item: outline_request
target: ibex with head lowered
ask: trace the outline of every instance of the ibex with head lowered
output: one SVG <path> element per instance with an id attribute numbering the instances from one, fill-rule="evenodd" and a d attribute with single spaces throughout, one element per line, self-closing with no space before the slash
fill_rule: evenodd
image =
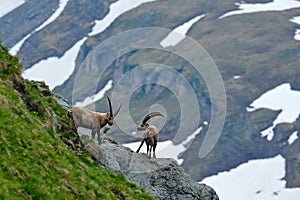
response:
<path id="1" fill-rule="evenodd" d="M 101 142 L 100 137 L 100 129 L 106 125 L 107 124 L 112 127 L 114 119 L 120 110 L 121 106 L 121 102 L 119 105 L 115 113 L 113 113 L 111 102 L 108 96 L 107 98 L 110 112 L 104 113 L 102 113 L 94 112 L 86 108 L 78 107 L 73 107 L 72 109 L 68 110 L 68 115 L 72 117 L 76 129 L 79 127 L 87 128 L 92 130 L 92 139 L 96 138 L 94 137 L 97 132 L 99 144 Z"/>
<path id="2" fill-rule="evenodd" d="M 153 157 L 156 158 L 155 151 L 157 145 L 159 134 L 157 129 L 155 126 L 151 125 L 150 125 L 146 122 L 153 117 L 158 116 L 164 116 L 159 112 L 151 112 L 145 116 L 142 122 L 137 128 L 138 131 L 144 131 L 143 137 L 141 141 L 141 143 L 137 151 L 136 150 L 137 154 L 145 141 L 146 141 L 147 149 L 147 154 L 150 158 L 151 156 L 151 151 L 153 147 Z M 150 152 L 149 149 L 149 145 L 150 147 Z"/>

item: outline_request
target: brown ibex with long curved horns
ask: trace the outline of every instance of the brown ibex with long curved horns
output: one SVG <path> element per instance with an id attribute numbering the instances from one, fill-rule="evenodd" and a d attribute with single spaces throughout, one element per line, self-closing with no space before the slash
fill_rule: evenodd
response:
<path id="1" fill-rule="evenodd" d="M 146 122 L 153 117 L 158 116 L 164 116 L 159 112 L 152 112 L 148 114 L 144 117 L 144 118 L 140 125 L 137 128 L 138 131 L 144 131 L 143 138 L 141 139 L 141 143 L 139 147 L 136 152 L 137 153 L 139 153 L 140 149 L 142 146 L 144 142 L 146 142 L 147 148 L 147 154 L 150 158 L 151 156 L 151 151 L 153 147 L 153 157 L 156 158 L 155 151 L 157 144 L 159 135 L 158 130 L 154 125 L 150 125 Z M 150 152 L 149 149 L 149 145 L 150 147 Z M 148 153 L 149 151 L 149 155 Z"/>
<path id="2" fill-rule="evenodd" d="M 86 108 L 78 107 L 73 107 L 72 109 L 68 110 L 68 115 L 72 117 L 76 129 L 79 127 L 87 128 L 92 130 L 92 139 L 96 138 L 94 137 L 97 132 L 99 144 L 100 142 L 101 144 L 100 135 L 100 129 L 106 125 L 107 124 L 112 127 L 114 119 L 120 110 L 121 106 L 121 101 L 115 113 L 113 113 L 111 102 L 109 97 L 107 95 L 107 98 L 109 106 L 109 112 L 105 113 L 94 112 Z"/>

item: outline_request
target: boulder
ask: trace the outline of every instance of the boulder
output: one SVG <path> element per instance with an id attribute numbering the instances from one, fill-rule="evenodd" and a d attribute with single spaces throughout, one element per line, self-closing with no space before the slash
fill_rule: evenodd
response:
<path id="1" fill-rule="evenodd" d="M 124 174 L 129 181 L 133 182 L 139 186 L 144 188 L 149 192 L 157 199 L 179 199 L 183 200 L 188 199 L 215 200 L 219 199 L 215 191 L 210 187 L 204 184 L 199 184 L 188 175 L 183 170 L 174 159 L 164 158 L 149 158 L 146 154 L 133 152 L 130 148 L 125 147 L 103 134 L 101 136 L 102 143 L 100 146 L 96 140 L 91 140 L 89 135 L 81 135 L 86 150 L 95 158 L 97 165 L 104 167 L 115 173 Z"/>

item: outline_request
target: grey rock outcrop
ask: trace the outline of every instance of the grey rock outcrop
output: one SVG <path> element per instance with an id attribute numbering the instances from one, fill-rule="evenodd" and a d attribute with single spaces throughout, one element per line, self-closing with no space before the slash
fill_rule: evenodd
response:
<path id="1" fill-rule="evenodd" d="M 216 193 L 211 187 L 204 184 L 199 184 L 188 175 L 183 170 L 174 159 L 162 158 L 150 158 L 146 155 L 141 153 L 135 153 L 130 149 L 119 144 L 105 135 L 106 134 L 101 134 L 101 144 L 100 146 L 96 140 L 90 140 L 90 134 L 91 130 L 79 128 L 78 131 L 85 149 L 96 159 L 97 165 L 101 167 L 103 166 L 113 172 L 124 174 L 129 181 L 135 183 L 139 186 L 144 188 L 149 192 L 157 199 L 176 200 L 174 199 L 187 200 L 191 199 L 208 200 L 218 200 L 219 198 Z M 56 101 L 67 110 L 71 107 L 64 98 L 60 96 L 56 96 Z"/>
<path id="2" fill-rule="evenodd" d="M 101 134 L 102 142 L 99 146 L 97 141 L 88 139 L 91 137 L 84 135 L 81 136 L 86 149 L 96 160 L 97 164 L 105 167 L 111 171 L 117 173 L 121 173 L 125 175 L 129 181 L 133 182 L 149 191 L 156 199 L 178 199 L 182 200 L 189 199 L 212 200 L 217 200 L 219 199 L 215 191 L 210 187 L 204 184 L 200 184 L 193 180 L 192 180 L 190 176 L 184 172 L 183 168 L 180 167 L 174 159 L 162 158 L 149 158 L 144 154 L 134 152 L 128 148 L 119 144 L 105 135 Z"/>

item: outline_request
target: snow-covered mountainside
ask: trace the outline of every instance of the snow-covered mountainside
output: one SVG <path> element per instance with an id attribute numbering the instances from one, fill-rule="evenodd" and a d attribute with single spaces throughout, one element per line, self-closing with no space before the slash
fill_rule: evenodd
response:
<path id="1" fill-rule="evenodd" d="M 158 143 L 157 156 L 175 158 L 187 172 L 198 181 L 202 181 L 214 187 L 222 199 L 296 199 L 300 194 L 300 142 L 298 138 L 300 126 L 300 108 L 299 103 L 300 87 L 299 22 L 300 0 L 248 0 L 244 1 L 224 0 L 209 1 L 195 0 L 187 0 L 183 3 L 179 0 L 102 0 L 80 1 L 70 0 L 40 1 L 34 0 L 0 1 L 0 40 L 10 48 L 10 53 L 18 55 L 25 68 L 23 74 L 25 78 L 45 81 L 52 90 L 63 95 L 76 105 L 85 106 L 101 111 L 107 110 L 104 95 L 116 97 L 113 101 L 114 106 L 123 95 L 123 105 L 120 116 L 130 116 L 130 123 L 126 130 L 116 125 L 109 132 L 113 138 L 136 151 L 142 133 L 137 133 L 134 126 L 146 113 L 154 108 L 161 109 L 166 115 L 160 131 L 160 142 Z M 225 120 L 219 135 L 210 130 L 217 130 L 214 117 L 224 115 Z M 206 144 L 212 148 L 208 155 L 200 159 L 200 150 Z M 129 30 L 135 30 L 136 35 L 120 40 Z M 160 27 L 150 35 L 142 27 Z M 181 135 L 181 126 L 191 127 L 188 132 Z M 224 88 L 226 96 L 222 97 L 220 84 Z M 240 186 L 239 193 L 230 192 Z M 192 117 L 185 113 L 200 113 Z M 162 67 L 150 69 L 155 64 Z M 131 92 L 117 93 L 127 89 Z M 151 123 L 160 124 L 153 119 Z M 201 66 L 198 72 L 196 65 Z M 213 71 L 215 65 L 217 70 Z"/>
<path id="2" fill-rule="evenodd" d="M 280 155 L 274 156 L 276 157 L 266 159 L 252 160 L 237 167 L 227 172 L 222 172 L 217 175 L 211 177 L 205 178 L 202 182 L 212 186 L 219 192 L 219 197 L 223 200 L 241 199 L 262 200 L 260 199 L 267 200 L 275 199 L 282 200 L 289 200 L 298 199 L 299 197 L 300 188 L 289 189 L 285 188 L 286 183 L 282 179 L 285 175 L 285 159 Z"/>

